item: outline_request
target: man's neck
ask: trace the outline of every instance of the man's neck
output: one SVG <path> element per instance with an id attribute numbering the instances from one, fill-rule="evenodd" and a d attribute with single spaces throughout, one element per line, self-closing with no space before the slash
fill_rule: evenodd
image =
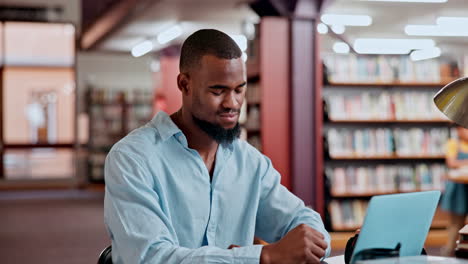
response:
<path id="1" fill-rule="evenodd" d="M 179 109 L 179 110 L 170 116 L 172 120 L 181 130 L 185 136 L 187 140 L 189 148 L 195 149 L 201 156 L 205 163 L 212 161 L 214 161 L 215 157 L 219 144 L 211 137 L 197 126 L 194 122 L 192 116 L 188 113 L 183 111 L 183 109 Z"/>

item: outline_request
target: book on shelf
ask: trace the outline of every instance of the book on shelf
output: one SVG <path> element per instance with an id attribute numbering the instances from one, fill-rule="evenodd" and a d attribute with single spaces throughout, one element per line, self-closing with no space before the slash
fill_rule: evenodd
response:
<path id="1" fill-rule="evenodd" d="M 349 54 L 343 55 L 330 53 L 323 56 L 324 64 L 326 65 L 328 74 L 328 80 L 333 83 L 391 83 L 395 82 L 404 83 L 439 83 L 449 79 L 453 79 L 459 76 L 457 67 L 453 67 L 453 63 L 448 63 L 438 59 L 434 59 L 414 62 L 407 56 L 391 55 L 361 55 Z"/>
<path id="2" fill-rule="evenodd" d="M 333 230 L 354 230 L 358 228 L 362 225 L 367 208 L 368 202 L 364 200 L 348 200 L 342 201 L 332 200 L 329 205 L 329 210 L 332 215 L 331 222 Z"/>
<path id="3" fill-rule="evenodd" d="M 326 175 L 330 182 L 332 196 L 336 197 L 345 196 L 370 196 L 379 194 L 431 190 L 442 190 L 444 186 L 444 176 L 446 172 L 445 166 L 441 164 L 432 164 L 430 165 L 421 163 L 413 166 L 407 165 L 388 165 L 366 166 L 327 167 L 325 171 Z"/>
<path id="4" fill-rule="evenodd" d="M 336 93 L 329 93 L 324 96 L 328 107 L 328 116 L 330 120 L 422 120 L 448 120 L 436 107 L 432 100 L 434 92 L 389 92 L 385 91 L 381 92 L 366 92 L 356 91 L 350 94 Z"/>
<path id="5" fill-rule="evenodd" d="M 330 157 L 370 157 L 377 156 L 400 157 L 425 156 L 432 157 L 443 156 L 445 153 L 445 144 L 449 137 L 449 130 L 446 128 L 397 128 L 393 129 L 385 128 L 366 128 L 362 129 L 336 128 L 331 128 L 326 132 Z"/>

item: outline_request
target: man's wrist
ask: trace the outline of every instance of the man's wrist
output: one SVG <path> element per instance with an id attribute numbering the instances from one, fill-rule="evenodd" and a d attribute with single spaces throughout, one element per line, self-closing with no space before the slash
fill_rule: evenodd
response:
<path id="1" fill-rule="evenodd" d="M 268 248 L 269 246 L 267 245 L 265 246 L 263 246 L 262 249 L 260 256 L 260 264 L 271 264 L 271 261 Z"/>

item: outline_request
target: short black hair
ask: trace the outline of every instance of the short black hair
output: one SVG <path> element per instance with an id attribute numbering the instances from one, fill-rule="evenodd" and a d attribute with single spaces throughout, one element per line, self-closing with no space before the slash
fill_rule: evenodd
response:
<path id="1" fill-rule="evenodd" d="M 224 59 L 236 59 L 242 57 L 242 52 L 234 40 L 226 34 L 218 30 L 212 29 L 203 29 L 195 32 L 186 39 L 183 44 L 181 50 L 179 69 L 181 73 L 187 72 L 191 67 L 199 65 L 200 62 L 203 56 L 208 55 L 212 55 Z"/>

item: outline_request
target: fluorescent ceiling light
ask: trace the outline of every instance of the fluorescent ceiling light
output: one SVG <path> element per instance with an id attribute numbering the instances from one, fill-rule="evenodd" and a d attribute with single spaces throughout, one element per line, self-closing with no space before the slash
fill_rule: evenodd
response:
<path id="1" fill-rule="evenodd" d="M 444 3 L 448 1 L 446 0 L 360 0 L 363 1 L 367 1 L 384 2 L 404 2 L 421 3 Z"/>
<path id="2" fill-rule="evenodd" d="M 440 36 L 453 37 L 468 36 L 468 17 L 439 17 L 436 21 L 437 25 L 407 25 L 404 30 L 407 35 L 418 36 Z"/>
<path id="3" fill-rule="evenodd" d="M 438 57 L 441 55 L 441 51 L 440 48 L 436 47 L 433 47 L 433 48 L 418 50 L 411 52 L 410 57 L 412 61 L 417 61 L 434 58 Z"/>
<path id="4" fill-rule="evenodd" d="M 468 36 L 468 26 L 452 26 L 430 25 L 407 25 L 404 30 L 407 35 L 414 36 L 442 36 L 451 37 L 464 36 Z"/>
<path id="5" fill-rule="evenodd" d="M 158 34 L 157 39 L 160 44 L 165 44 L 175 39 L 181 35 L 182 35 L 182 29 L 179 25 L 175 25 L 162 32 Z"/>
<path id="6" fill-rule="evenodd" d="M 435 46 L 434 40 L 430 39 L 392 39 L 362 38 L 360 39 L 356 39 L 354 43 L 354 49 L 357 53 L 364 54 L 408 54 L 411 50 L 418 49 L 424 49 L 431 48 Z"/>
<path id="7" fill-rule="evenodd" d="M 453 26 L 462 25 L 467 26 L 468 24 L 468 17 L 438 17 L 436 21 L 437 24 L 441 26 Z"/>
<path id="8" fill-rule="evenodd" d="M 344 33 L 345 31 L 345 26 L 341 25 L 337 25 L 339 24 L 335 25 L 332 25 L 331 28 L 334 33 L 339 34 L 339 35 Z"/>
<path id="9" fill-rule="evenodd" d="M 247 61 L 248 57 L 248 55 L 244 52 L 243 51 L 241 57 L 244 63 Z"/>
<path id="10" fill-rule="evenodd" d="M 229 35 L 236 43 L 242 51 L 246 51 L 247 49 L 247 38 L 243 35 Z"/>
<path id="11" fill-rule="evenodd" d="M 149 52 L 153 49 L 153 44 L 150 40 L 146 40 L 134 46 L 131 51 L 132 56 L 137 57 L 139 57 Z"/>
<path id="12" fill-rule="evenodd" d="M 349 53 L 350 49 L 349 45 L 344 42 L 337 42 L 333 44 L 333 49 L 335 53 L 345 54 Z"/>
<path id="13" fill-rule="evenodd" d="M 328 29 L 327 25 L 326 25 L 323 23 L 319 23 L 317 26 L 317 31 L 321 34 L 326 34 L 328 33 Z"/>
<path id="14" fill-rule="evenodd" d="M 370 16 L 364 15 L 347 15 L 329 14 L 325 14 L 321 16 L 321 18 L 322 22 L 329 25 L 335 25 L 356 26 L 368 26 L 372 24 L 372 19 Z"/>

